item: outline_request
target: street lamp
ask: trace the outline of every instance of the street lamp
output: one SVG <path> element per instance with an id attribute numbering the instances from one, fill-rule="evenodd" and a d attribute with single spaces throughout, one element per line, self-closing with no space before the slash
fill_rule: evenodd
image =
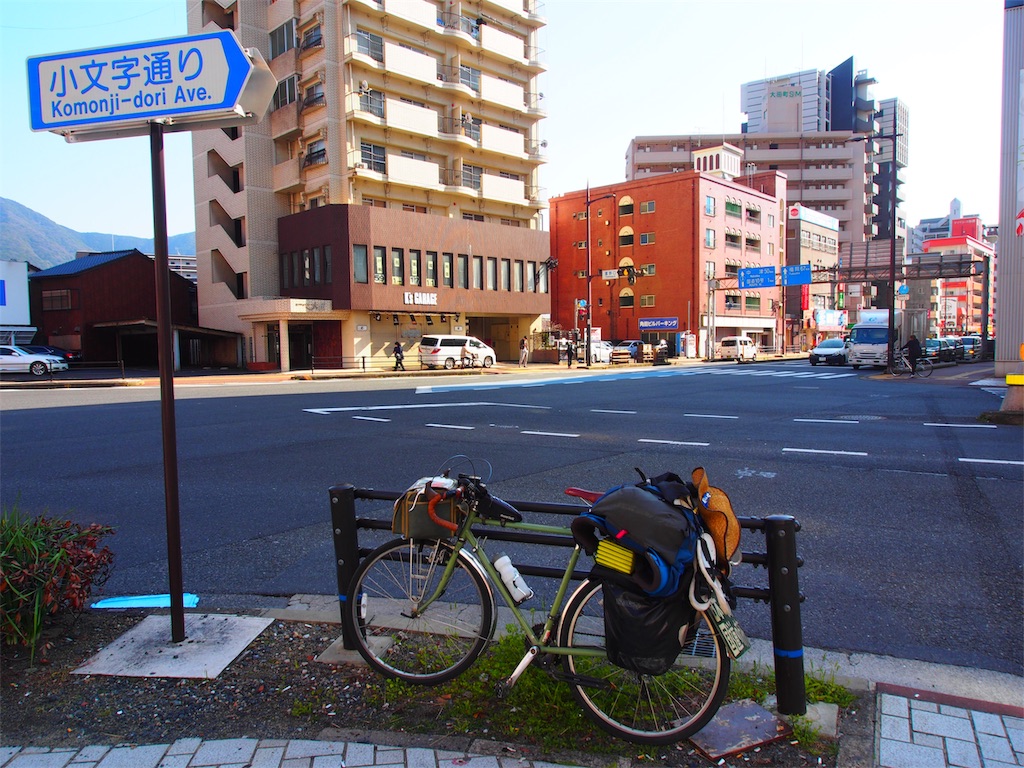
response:
<path id="1" fill-rule="evenodd" d="M 609 198 L 616 199 L 616 193 L 608 193 L 592 199 L 590 195 L 589 183 L 586 190 L 585 208 L 587 221 L 586 250 L 587 300 L 586 329 L 585 340 L 586 348 L 585 363 L 588 368 L 592 365 L 592 347 L 591 343 L 593 306 L 592 301 L 592 238 L 590 208 L 592 203 Z"/>
<path id="2" fill-rule="evenodd" d="M 890 301 L 888 316 L 887 366 L 890 370 L 894 364 L 895 312 L 896 290 L 896 233 L 898 220 L 897 211 L 897 140 L 902 134 L 897 131 L 898 112 L 894 106 L 893 115 L 892 133 L 888 135 L 877 134 L 853 138 L 849 141 L 889 140 L 892 142 L 892 154 L 890 172 L 891 227 L 889 273 Z"/>

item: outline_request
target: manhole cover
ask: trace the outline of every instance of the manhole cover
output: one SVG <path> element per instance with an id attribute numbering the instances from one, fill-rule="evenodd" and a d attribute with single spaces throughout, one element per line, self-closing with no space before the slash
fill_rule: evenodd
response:
<path id="1" fill-rule="evenodd" d="M 885 417 L 877 415 L 846 415 L 837 417 L 840 420 L 863 421 L 873 421 L 884 420 Z"/>

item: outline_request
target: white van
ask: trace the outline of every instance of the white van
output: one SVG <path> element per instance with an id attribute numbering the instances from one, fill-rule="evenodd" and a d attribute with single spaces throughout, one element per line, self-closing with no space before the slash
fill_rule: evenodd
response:
<path id="1" fill-rule="evenodd" d="M 751 338 L 744 336 L 729 336 L 723 338 L 719 345 L 719 356 L 723 359 L 735 359 L 739 363 L 756 361 L 757 357 L 757 346 Z"/>
<path id="2" fill-rule="evenodd" d="M 421 337 L 420 346 L 420 365 L 432 368 L 442 367 L 449 369 L 463 365 L 463 352 L 467 347 L 471 358 L 467 364 L 471 366 L 479 365 L 485 368 L 493 366 L 496 360 L 496 355 L 493 349 L 475 337 L 454 335 L 430 335 Z"/>

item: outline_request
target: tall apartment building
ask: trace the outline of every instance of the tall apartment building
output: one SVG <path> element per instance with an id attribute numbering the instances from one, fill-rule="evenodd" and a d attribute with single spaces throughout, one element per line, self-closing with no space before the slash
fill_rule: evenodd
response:
<path id="1" fill-rule="evenodd" d="M 742 154 L 734 147 L 720 143 L 695 153 L 693 165 L 675 174 L 664 174 L 560 195 L 551 199 L 551 254 L 559 262 L 553 278 L 551 318 L 564 329 L 582 328 L 578 313 L 580 300 L 591 313 L 591 323 L 603 339 L 640 339 L 653 344 L 665 338 L 673 352 L 685 353 L 687 336 L 695 336 L 694 355 L 707 355 L 709 339 L 713 345 L 730 335 L 748 335 L 762 348 L 777 348 L 782 330 L 779 287 L 739 291 L 739 269 L 771 266 L 778 272 L 785 262 L 786 185 L 780 173 L 766 172 L 750 177 L 742 172 Z"/>
<path id="2" fill-rule="evenodd" d="M 743 175 L 753 175 L 770 171 L 786 174 L 788 201 L 830 215 L 839 221 L 839 245 L 859 244 L 875 236 L 875 165 L 871 153 L 870 142 L 851 141 L 858 136 L 850 131 L 819 131 L 821 132 L 744 133 L 721 136 L 637 136 L 629 144 L 626 160 L 626 178 L 630 180 L 648 179 L 656 175 L 682 171 L 692 167 L 693 152 L 723 142 L 739 148 L 743 154 Z"/>
<path id="3" fill-rule="evenodd" d="M 840 130 L 864 133 L 874 132 L 874 101 L 870 90 L 876 81 L 869 76 L 866 70 L 855 70 L 853 56 L 830 71 L 808 70 L 741 84 L 741 109 L 748 117 L 742 128 L 742 133 L 770 133 L 790 131 L 813 132 Z"/>
<path id="4" fill-rule="evenodd" d="M 922 219 L 917 225 L 908 227 L 908 253 L 922 253 L 924 249 L 924 240 L 947 237 L 951 234 L 951 225 L 953 220 L 962 218 L 962 202 L 955 198 L 950 203 L 949 214 L 945 216 Z"/>
<path id="5" fill-rule="evenodd" d="M 515 340 L 530 330 L 549 306 L 546 278 L 547 235 L 540 231 L 540 212 L 547 207 L 537 183 L 543 158 L 538 126 L 542 118 L 537 33 L 544 23 L 532 0 L 187 0 L 189 33 L 215 28 L 232 28 L 244 46 L 260 49 L 279 83 L 268 117 L 253 127 L 193 133 L 200 317 L 205 326 L 240 332 L 245 338 L 244 361 L 261 366 L 304 367 L 319 356 L 347 361 L 383 355 L 397 339 L 412 353 L 423 332 L 466 332 L 487 339 L 503 358 L 516 359 Z"/>

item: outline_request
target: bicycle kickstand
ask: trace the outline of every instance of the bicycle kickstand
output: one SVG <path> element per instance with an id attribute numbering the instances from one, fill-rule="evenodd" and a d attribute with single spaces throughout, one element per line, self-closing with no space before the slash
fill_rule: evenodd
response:
<path id="1" fill-rule="evenodd" d="M 538 656 L 540 651 L 539 647 L 535 645 L 529 648 L 526 654 L 508 678 L 498 684 L 498 688 L 497 692 L 499 698 L 504 698 L 522 675 Z"/>

